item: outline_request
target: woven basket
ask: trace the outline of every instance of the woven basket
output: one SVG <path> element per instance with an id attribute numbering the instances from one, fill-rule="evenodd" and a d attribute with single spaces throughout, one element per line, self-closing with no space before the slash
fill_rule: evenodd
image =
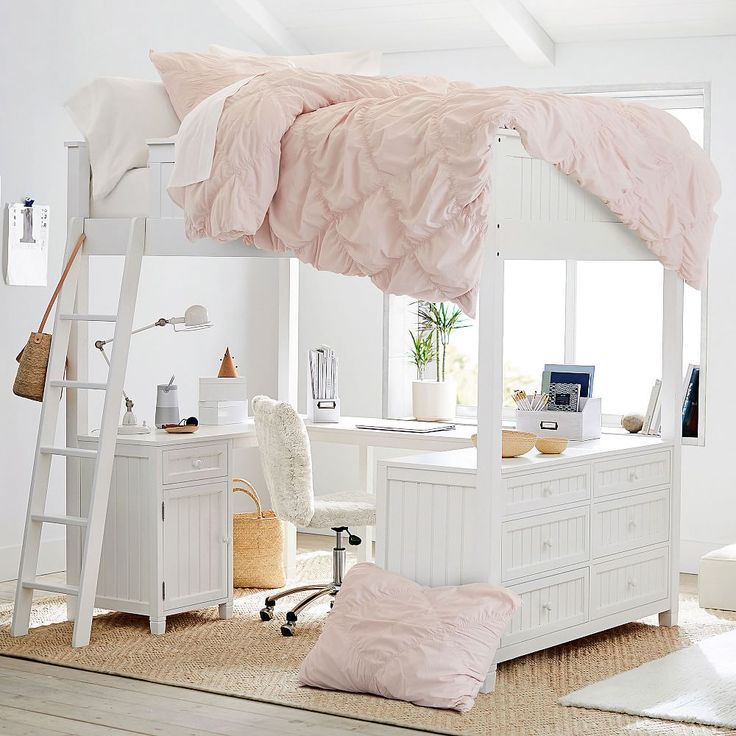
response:
<path id="1" fill-rule="evenodd" d="M 536 437 L 534 434 L 510 430 L 502 430 L 502 458 L 515 457 L 524 454 L 533 448 Z M 471 435 L 471 443 L 477 447 L 477 434 L 475 433 Z"/>
<path id="2" fill-rule="evenodd" d="M 530 451 L 534 446 L 536 435 L 524 432 L 509 430 L 502 430 L 502 457 L 507 458 L 520 456 Z"/>
<path id="3" fill-rule="evenodd" d="M 246 493 L 256 504 L 256 512 L 237 513 L 233 515 L 233 585 L 237 588 L 279 588 L 284 586 L 285 580 L 283 565 L 283 543 L 284 537 L 283 524 L 271 510 L 263 511 L 258 494 L 254 487 L 246 480 L 235 478 L 233 491 Z"/>

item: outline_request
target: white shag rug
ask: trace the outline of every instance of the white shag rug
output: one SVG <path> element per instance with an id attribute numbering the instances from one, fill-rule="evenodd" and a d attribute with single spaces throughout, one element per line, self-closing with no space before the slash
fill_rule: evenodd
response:
<path id="1" fill-rule="evenodd" d="M 736 630 L 709 639 L 566 695 L 558 701 L 562 705 L 720 727 L 736 728 Z"/>

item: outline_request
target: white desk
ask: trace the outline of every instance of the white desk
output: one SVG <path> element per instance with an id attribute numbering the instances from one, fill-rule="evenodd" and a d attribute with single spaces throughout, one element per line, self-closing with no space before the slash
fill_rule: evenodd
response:
<path id="1" fill-rule="evenodd" d="M 221 617 L 232 615 L 231 493 L 235 450 L 258 446 L 253 419 L 241 425 L 202 426 L 193 434 L 170 434 L 158 429 L 147 435 L 118 435 L 114 470 L 97 595 L 97 607 L 149 615 L 153 633 L 163 633 L 168 614 L 219 604 Z M 342 444 L 358 447 L 362 491 L 373 493 L 373 450 L 380 447 L 393 448 L 399 453 L 444 451 L 469 447 L 473 426 L 439 433 L 422 434 L 358 429 L 354 425 L 364 423 L 379 424 L 382 420 L 344 417 L 338 424 L 306 424 L 312 443 Z M 80 516 L 88 504 L 94 462 L 81 460 L 80 486 L 67 489 L 67 513 Z M 81 563 L 81 536 L 73 530 L 69 537 L 67 577 L 72 584 L 77 580 Z M 285 563 L 287 576 L 294 575 L 296 556 L 296 527 L 286 524 Z M 355 530 L 365 541 L 358 549 L 361 560 L 372 557 L 373 528 Z M 79 447 L 91 449 L 97 444 L 97 435 L 79 437 Z M 205 566 L 202 560 L 215 561 Z"/>

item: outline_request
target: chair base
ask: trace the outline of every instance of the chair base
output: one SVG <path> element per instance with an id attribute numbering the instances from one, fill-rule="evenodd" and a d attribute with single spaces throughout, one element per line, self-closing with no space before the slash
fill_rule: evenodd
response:
<path id="1" fill-rule="evenodd" d="M 297 593 L 311 591 L 312 592 L 286 613 L 286 623 L 281 626 L 281 632 L 283 636 L 290 636 L 294 635 L 299 613 L 316 600 L 328 595 L 332 597 L 331 608 L 334 603 L 334 598 L 339 592 L 344 574 L 346 558 L 346 551 L 342 544 L 342 534 L 348 531 L 350 544 L 360 544 L 360 539 L 354 535 L 350 534 L 348 527 L 335 527 L 336 543 L 333 549 L 333 579 L 331 583 L 305 585 L 283 590 L 266 598 L 264 607 L 260 610 L 259 614 L 262 621 L 269 621 L 273 619 L 276 603 L 280 598 Z"/>

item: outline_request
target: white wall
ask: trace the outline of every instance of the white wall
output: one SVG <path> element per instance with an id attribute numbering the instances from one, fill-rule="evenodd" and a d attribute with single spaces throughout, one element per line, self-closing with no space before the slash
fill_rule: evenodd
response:
<path id="1" fill-rule="evenodd" d="M 66 156 L 63 141 L 80 137 L 61 105 L 77 88 L 99 75 L 157 78 L 147 56 L 148 49 L 204 49 L 210 42 L 255 49 L 211 3 L 194 0 L 29 0 L 23 3 L 3 3 L 0 31 L 0 167 L 2 206 L 28 195 L 52 207 L 49 288 L 0 286 L 0 486 L 0 579 L 15 578 L 39 413 L 38 404 L 15 397 L 10 391 L 16 368 L 14 356 L 37 325 L 60 270 L 66 227 Z M 126 389 L 135 398 L 137 416 L 153 421 L 156 385 L 176 372 L 182 412 L 196 414 L 196 377 L 215 374 L 224 348 L 229 345 L 250 383 L 250 392 L 275 392 L 275 358 L 271 345 L 274 326 L 268 308 L 254 320 L 252 305 L 268 304 L 275 292 L 275 260 L 177 259 L 145 259 L 136 324 L 146 324 L 161 316 L 174 316 L 192 303 L 205 303 L 216 326 L 208 331 L 179 335 L 164 329 L 134 337 Z M 92 305 L 100 312 L 114 310 L 121 259 L 99 260 L 93 271 Z M 42 553 L 43 570 L 64 569 L 62 530 L 51 529 Z M 63 506 L 63 460 L 55 461 L 48 509 L 59 511 Z M 245 460 L 243 472 L 260 478 L 253 454 Z M 91 364 L 97 375 L 103 375 L 99 356 L 94 355 Z M 94 337 L 109 335 L 103 328 Z"/>

